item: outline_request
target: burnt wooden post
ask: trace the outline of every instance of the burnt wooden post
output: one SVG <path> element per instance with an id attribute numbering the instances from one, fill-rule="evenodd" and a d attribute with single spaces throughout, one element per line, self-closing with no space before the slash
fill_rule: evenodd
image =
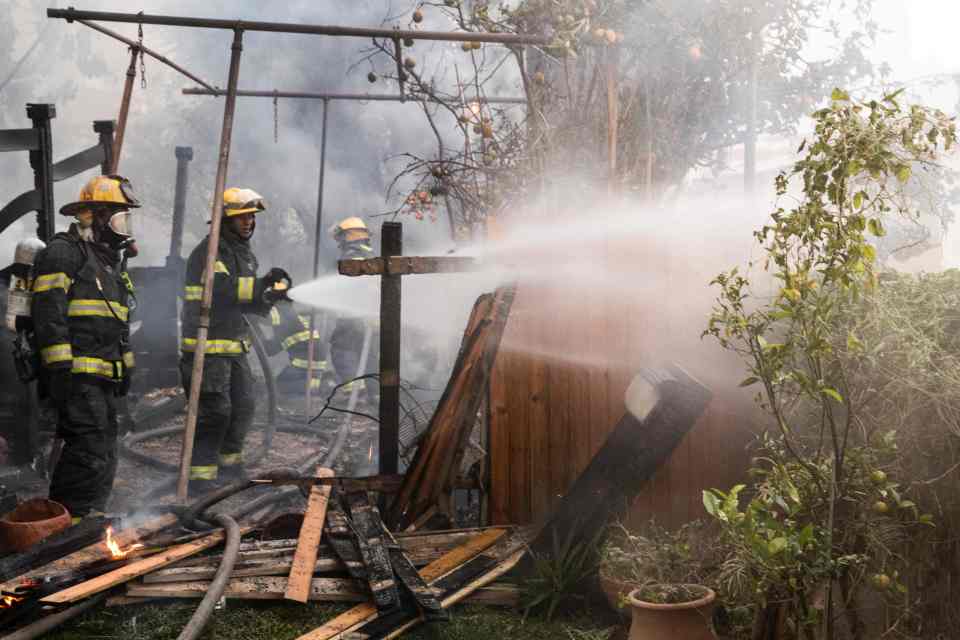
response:
<path id="1" fill-rule="evenodd" d="M 98 120 L 93 123 L 94 132 L 99 135 L 99 143 L 103 150 L 104 159 L 101 164 L 101 175 L 109 175 L 113 157 L 113 140 L 115 125 L 114 120 Z"/>
<path id="2" fill-rule="evenodd" d="M 56 110 L 54 104 L 44 104 L 28 103 L 26 111 L 37 133 L 38 144 L 36 149 L 30 151 L 30 163 L 34 173 L 34 182 L 36 190 L 40 193 L 41 205 L 37 212 L 38 232 L 38 237 L 45 242 L 49 242 L 55 232 L 55 217 L 53 189 L 53 172 L 51 120 L 56 117 Z"/>
<path id="3" fill-rule="evenodd" d="M 384 474 L 397 474 L 399 465 L 399 409 L 401 337 L 401 297 L 402 277 L 398 274 L 392 274 L 385 270 L 381 277 L 380 346 L 379 381 L 380 385 L 379 428 L 379 473 Z M 392 256 L 402 255 L 402 223 L 384 222 L 381 228 L 381 257 L 386 261 Z"/>

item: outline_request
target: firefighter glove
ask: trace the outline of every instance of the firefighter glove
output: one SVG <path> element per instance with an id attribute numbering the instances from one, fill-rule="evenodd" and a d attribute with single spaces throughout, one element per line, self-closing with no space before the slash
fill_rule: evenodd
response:
<path id="1" fill-rule="evenodd" d="M 286 283 L 288 287 L 292 285 L 292 280 L 289 274 L 282 268 L 274 267 L 264 276 L 261 279 L 265 286 L 265 288 L 270 288 L 279 283 L 284 282 Z"/>
<path id="2" fill-rule="evenodd" d="M 71 394 L 72 380 L 72 375 L 69 368 L 59 368 L 48 371 L 48 389 L 50 398 L 54 406 L 58 409 L 65 409 L 68 403 Z"/>
<path id="3" fill-rule="evenodd" d="M 124 374 L 117 384 L 115 396 L 124 397 L 128 395 L 131 385 L 133 373 L 133 369 L 125 369 Z"/>

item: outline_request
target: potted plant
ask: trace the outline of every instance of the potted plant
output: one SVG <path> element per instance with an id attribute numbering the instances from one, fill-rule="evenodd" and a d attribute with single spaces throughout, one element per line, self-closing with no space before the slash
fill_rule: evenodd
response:
<path id="1" fill-rule="evenodd" d="M 710 623 L 716 594 L 708 585 L 715 564 L 711 557 L 713 546 L 705 542 L 705 523 L 694 520 L 673 533 L 651 522 L 640 532 L 633 532 L 618 523 L 611 526 L 601 552 L 599 575 L 600 584 L 611 605 L 623 613 L 632 615 L 631 638 L 637 640 L 672 636 L 692 639 L 714 638 Z"/>

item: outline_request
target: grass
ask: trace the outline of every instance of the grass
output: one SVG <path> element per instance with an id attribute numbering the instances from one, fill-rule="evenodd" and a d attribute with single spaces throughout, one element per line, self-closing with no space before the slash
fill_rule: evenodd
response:
<path id="1" fill-rule="evenodd" d="M 514 640 L 565 640 L 596 635 L 595 630 L 609 627 L 616 622 L 604 613 L 562 613 L 550 622 L 538 617 L 529 617 L 524 621 L 519 613 L 507 609 L 475 606 L 465 606 L 452 609 L 450 621 L 423 624 L 403 636 L 412 640 L 487 640 L 491 638 L 510 638 Z M 283 602 L 242 603 L 229 600 L 226 608 L 216 611 L 202 638 L 206 640 L 291 640 L 322 624 L 348 607 L 319 603 L 305 605 Z M 192 614 L 199 601 L 173 601 L 165 603 L 96 609 L 45 637 L 51 640 L 88 640 L 99 639 L 160 640 L 175 639 Z"/>

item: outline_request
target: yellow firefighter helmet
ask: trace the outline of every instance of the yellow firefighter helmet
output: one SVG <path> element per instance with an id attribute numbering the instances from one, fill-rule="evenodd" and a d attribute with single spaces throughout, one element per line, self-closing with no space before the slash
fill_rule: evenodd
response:
<path id="1" fill-rule="evenodd" d="M 233 216 L 248 213 L 256 213 L 266 210 L 265 202 L 262 196 L 251 189 L 233 187 L 225 190 L 223 196 L 223 211 L 226 216 Z"/>
<path id="2" fill-rule="evenodd" d="M 369 229 L 363 220 L 358 217 L 348 217 L 330 228 L 330 233 L 338 242 L 343 241 L 351 242 L 349 241 L 368 239 L 371 235 Z"/>
<path id="3" fill-rule="evenodd" d="M 64 205 L 60 210 L 61 215 L 75 216 L 89 209 L 92 205 L 119 210 L 134 208 L 139 208 L 141 204 L 134 194 L 130 181 L 121 176 L 115 175 L 97 176 L 88 181 L 81 190 L 77 201 Z"/>

